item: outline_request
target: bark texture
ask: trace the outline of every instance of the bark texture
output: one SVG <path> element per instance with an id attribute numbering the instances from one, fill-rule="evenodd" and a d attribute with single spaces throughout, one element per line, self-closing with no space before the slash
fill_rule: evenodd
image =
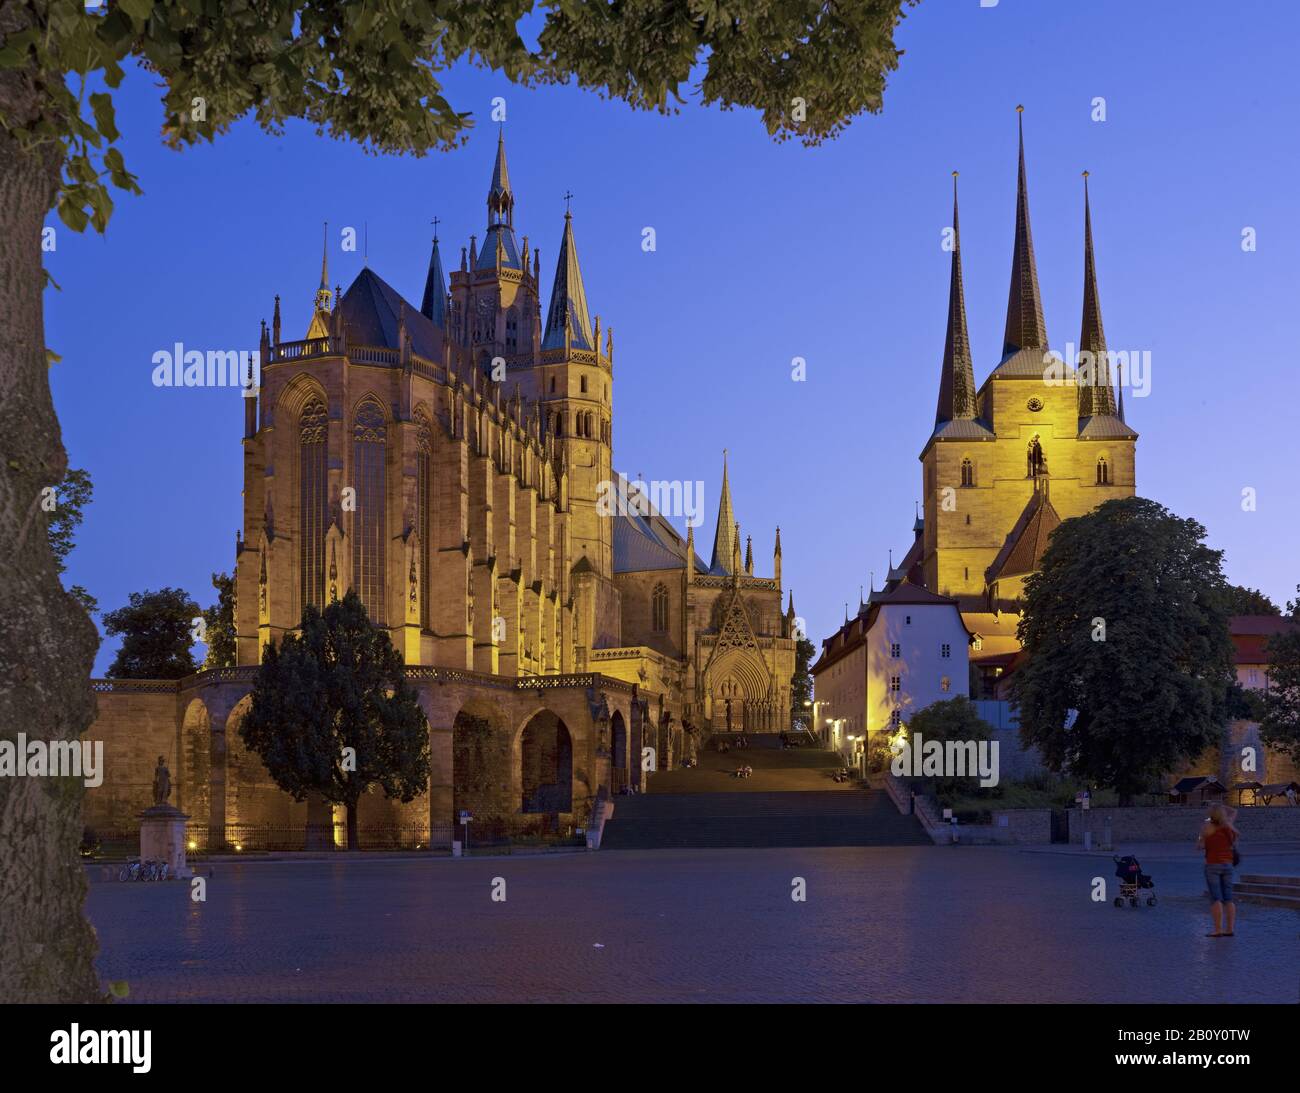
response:
<path id="1" fill-rule="evenodd" d="M 63 589 L 48 542 L 41 492 L 61 480 L 67 463 L 50 393 L 43 326 L 41 229 L 56 192 L 63 150 L 56 142 L 27 154 L 0 128 L 0 554 L 6 562 L 0 581 L 0 738 L 15 741 L 21 731 L 29 740 L 76 741 L 95 716 L 89 677 L 99 640 L 95 627 L 77 601 Z M 87 1002 L 102 998 L 94 968 L 96 937 L 82 910 L 88 886 L 79 857 L 83 787 L 79 779 L 0 777 L 0 997 L 6 1002 Z M 30 72 L 0 72 L 0 107 L 14 125 L 24 124 L 40 108 Z M 26 5 L 4 2 L 0 4 L 0 33 L 10 33 L 31 18 Z"/>

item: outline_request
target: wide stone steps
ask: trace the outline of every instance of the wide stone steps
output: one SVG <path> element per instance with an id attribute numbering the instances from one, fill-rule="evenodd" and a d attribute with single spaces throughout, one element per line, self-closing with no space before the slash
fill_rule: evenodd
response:
<path id="1" fill-rule="evenodd" d="M 1234 897 L 1239 897 L 1249 902 L 1273 907 L 1287 907 L 1300 911 L 1300 876 L 1265 875 L 1259 874 L 1241 874 L 1233 887 Z"/>
<path id="2" fill-rule="evenodd" d="M 876 790 L 845 791 L 703 793 L 697 794 L 651 794 L 614 798 L 614 814 L 606 826 L 601 847 L 608 849 L 705 848 L 931 845 L 916 818 L 900 815 L 888 797 Z"/>

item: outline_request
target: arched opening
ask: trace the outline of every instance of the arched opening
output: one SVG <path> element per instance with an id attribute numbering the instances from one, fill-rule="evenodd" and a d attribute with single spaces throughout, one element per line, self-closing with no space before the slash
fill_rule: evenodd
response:
<path id="1" fill-rule="evenodd" d="M 1104 455 L 1098 458 L 1096 466 L 1096 483 L 1099 485 L 1108 485 L 1110 482 L 1110 469 L 1107 459 Z"/>
<path id="2" fill-rule="evenodd" d="M 226 766 L 225 789 L 225 844 L 244 850 L 298 850 L 303 848 L 305 834 L 306 802 L 296 802 L 276 785 L 260 756 L 247 747 L 239 730 L 244 717 L 251 705 L 251 696 L 244 696 L 227 717 L 225 734 Z"/>
<path id="3" fill-rule="evenodd" d="M 610 726 L 611 750 L 611 792 L 616 794 L 622 791 L 627 784 L 628 774 L 628 743 L 626 726 L 621 711 L 612 712 Z"/>
<path id="4" fill-rule="evenodd" d="M 668 629 L 668 610 L 669 598 L 667 589 L 664 584 L 660 583 L 655 586 L 652 596 L 652 630 L 657 633 L 665 633 Z"/>
<path id="5" fill-rule="evenodd" d="M 474 817 L 471 836 L 496 837 L 503 833 L 509 808 L 505 796 L 509 786 L 508 733 L 497 730 L 487 712 L 462 709 L 455 717 L 452 728 L 452 820 L 455 838 L 460 838 L 459 815 L 462 810 L 469 811 Z"/>
<path id="6" fill-rule="evenodd" d="M 974 485 L 974 468 L 971 460 L 968 456 L 961 461 L 961 485 L 964 487 L 970 487 Z"/>
<path id="7" fill-rule="evenodd" d="M 194 699 L 186 708 L 182 725 L 180 767 L 174 774 L 176 781 L 176 792 L 173 802 L 181 811 L 189 814 L 191 818 L 187 826 L 187 843 L 195 843 L 190 849 L 206 850 L 211 794 L 211 725 L 208 711 L 202 700 Z"/>
<path id="8" fill-rule="evenodd" d="M 522 733 L 520 752 L 522 801 L 521 811 L 527 814 L 543 813 L 553 815 L 572 812 L 573 754 L 572 740 L 566 724 L 551 711 L 542 711 L 531 718 Z"/>

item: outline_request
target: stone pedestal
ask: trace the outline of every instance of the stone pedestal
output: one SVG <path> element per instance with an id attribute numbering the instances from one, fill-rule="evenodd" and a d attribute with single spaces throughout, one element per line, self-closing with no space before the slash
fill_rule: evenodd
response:
<path id="1" fill-rule="evenodd" d="M 152 806 L 138 815 L 141 821 L 140 844 L 140 861 L 154 860 L 166 862 L 168 866 L 168 876 L 186 880 L 193 875 L 186 863 L 185 826 L 189 816 L 169 804 Z"/>

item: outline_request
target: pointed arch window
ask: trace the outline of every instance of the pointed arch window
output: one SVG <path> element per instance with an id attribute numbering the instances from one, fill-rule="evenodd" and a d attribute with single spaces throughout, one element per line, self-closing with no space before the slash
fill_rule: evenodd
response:
<path id="1" fill-rule="evenodd" d="M 352 443 L 352 476 L 356 491 L 356 508 L 353 514 L 353 584 L 375 625 L 385 625 L 386 488 L 386 422 L 382 408 L 374 398 L 366 398 L 354 412 Z"/>
<path id="2" fill-rule="evenodd" d="M 1096 466 L 1096 481 L 1098 485 L 1110 485 L 1110 469 L 1106 456 L 1102 456 L 1098 458 Z"/>
<path id="3" fill-rule="evenodd" d="M 325 607 L 324 539 L 328 519 L 326 442 L 328 425 L 327 409 L 323 401 L 313 398 L 303 407 L 299 417 L 298 473 L 299 483 L 299 575 L 301 604 Z"/>
<path id="4" fill-rule="evenodd" d="M 961 461 L 961 486 L 968 487 L 974 486 L 975 482 L 975 473 L 972 461 L 968 456 Z"/>
<path id="5" fill-rule="evenodd" d="M 431 603 L 428 558 L 432 549 L 432 513 L 433 507 L 432 458 L 432 426 L 427 416 L 418 409 L 415 416 L 417 425 L 416 436 L 417 503 L 416 528 L 420 543 L 419 570 L 419 583 L 424 601 L 425 624 L 431 628 Z"/>
<path id="6" fill-rule="evenodd" d="M 655 586 L 652 595 L 652 630 L 657 633 L 664 633 L 668 631 L 668 622 L 669 602 L 668 591 L 661 582 Z"/>

